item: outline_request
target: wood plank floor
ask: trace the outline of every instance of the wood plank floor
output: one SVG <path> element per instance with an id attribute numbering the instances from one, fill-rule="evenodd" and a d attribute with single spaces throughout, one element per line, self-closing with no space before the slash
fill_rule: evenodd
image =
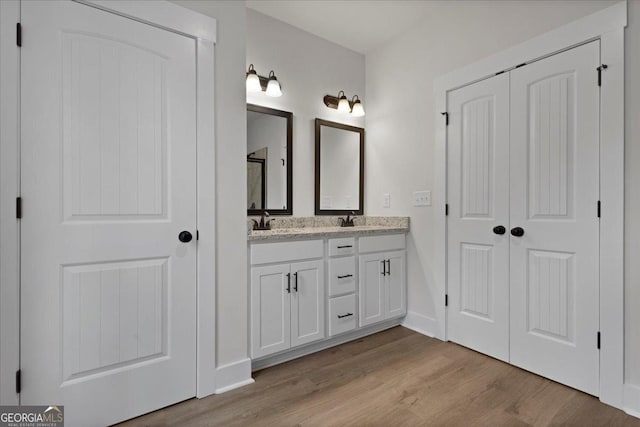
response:
<path id="1" fill-rule="evenodd" d="M 144 426 L 445 426 L 640 426 L 640 420 L 601 403 L 593 397 L 454 344 L 426 337 L 402 327 L 397 327 L 380 333 L 255 373 L 256 383 L 227 393 L 198 400 L 192 399 L 124 423 L 125 427 Z"/>

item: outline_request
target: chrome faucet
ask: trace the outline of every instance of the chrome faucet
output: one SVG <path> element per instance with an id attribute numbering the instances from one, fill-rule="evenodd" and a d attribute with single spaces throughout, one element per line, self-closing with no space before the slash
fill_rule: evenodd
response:
<path id="1" fill-rule="evenodd" d="M 270 230 L 271 228 L 271 221 L 267 220 L 268 221 L 264 221 L 270 216 L 267 211 L 263 211 L 263 213 L 259 222 L 257 220 L 253 219 L 252 220 L 254 223 L 253 229 L 256 230 Z"/>
<path id="2" fill-rule="evenodd" d="M 341 227 L 353 227 L 354 225 L 355 211 L 352 211 L 350 215 L 348 214 L 346 218 L 338 218 Z"/>

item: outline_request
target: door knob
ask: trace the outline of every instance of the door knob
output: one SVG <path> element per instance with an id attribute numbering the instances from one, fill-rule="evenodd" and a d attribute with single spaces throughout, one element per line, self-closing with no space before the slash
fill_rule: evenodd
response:
<path id="1" fill-rule="evenodd" d="M 178 239 L 179 237 L 180 242 L 187 243 L 191 241 L 193 237 L 191 233 L 188 231 L 181 231 L 179 234 Z"/>
<path id="2" fill-rule="evenodd" d="M 511 230 L 511 235 L 512 235 L 516 237 L 522 237 L 525 233 L 524 229 L 520 227 L 516 227 L 512 229 Z"/>
<path id="3" fill-rule="evenodd" d="M 505 234 L 506 230 L 506 229 L 504 226 L 500 225 L 493 227 L 493 232 L 498 235 L 502 235 Z"/>

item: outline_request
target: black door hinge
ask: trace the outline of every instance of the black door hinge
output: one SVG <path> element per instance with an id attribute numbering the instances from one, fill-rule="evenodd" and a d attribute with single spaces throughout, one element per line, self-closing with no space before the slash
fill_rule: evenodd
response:
<path id="1" fill-rule="evenodd" d="M 601 347 L 601 334 L 599 330 L 597 333 L 597 349 L 600 349 Z"/>
<path id="2" fill-rule="evenodd" d="M 445 307 L 449 306 L 448 305 L 448 294 L 445 294 Z"/>
<path id="3" fill-rule="evenodd" d="M 445 115 L 445 125 L 448 126 L 449 124 L 449 113 L 447 112 L 443 112 L 441 113 L 444 117 Z"/>
<path id="4" fill-rule="evenodd" d="M 16 217 L 17 219 L 21 219 L 22 217 L 22 202 L 21 197 L 17 197 L 16 200 Z"/>
<path id="5" fill-rule="evenodd" d="M 19 21 L 16 25 L 16 43 L 18 47 L 21 47 L 22 45 L 22 29 L 21 24 Z"/>
<path id="6" fill-rule="evenodd" d="M 21 370 L 17 370 L 15 375 L 16 385 L 16 393 L 19 394 L 21 393 Z"/>
<path id="7" fill-rule="evenodd" d="M 598 86 L 601 86 L 602 78 L 602 71 L 607 69 L 609 67 L 605 64 L 600 65 L 602 66 L 597 67 L 597 75 L 598 75 L 597 79 Z"/>
<path id="8" fill-rule="evenodd" d="M 447 204 L 445 204 L 445 216 L 448 216 L 449 214 L 449 205 Z"/>
<path id="9" fill-rule="evenodd" d="M 598 200 L 597 205 L 597 217 L 600 218 L 601 216 L 601 204 L 600 200 Z"/>

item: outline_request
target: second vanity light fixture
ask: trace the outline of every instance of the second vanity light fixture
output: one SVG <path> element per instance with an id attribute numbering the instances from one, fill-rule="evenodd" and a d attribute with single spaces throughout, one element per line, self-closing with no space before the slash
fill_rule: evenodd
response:
<path id="1" fill-rule="evenodd" d="M 324 103 L 327 107 L 331 108 L 336 109 L 340 112 L 349 113 L 355 117 L 361 117 L 365 115 L 364 109 L 358 95 L 354 95 L 351 101 L 348 100 L 343 90 L 339 91 L 338 97 L 330 95 L 325 95 L 324 99 Z"/>
<path id="2" fill-rule="evenodd" d="M 270 72 L 268 77 L 264 77 L 257 74 L 253 64 L 250 64 L 249 68 L 246 74 L 246 86 L 247 92 L 259 92 L 264 91 L 268 96 L 275 97 L 280 97 L 282 94 L 281 87 L 277 79 L 273 70 Z"/>

